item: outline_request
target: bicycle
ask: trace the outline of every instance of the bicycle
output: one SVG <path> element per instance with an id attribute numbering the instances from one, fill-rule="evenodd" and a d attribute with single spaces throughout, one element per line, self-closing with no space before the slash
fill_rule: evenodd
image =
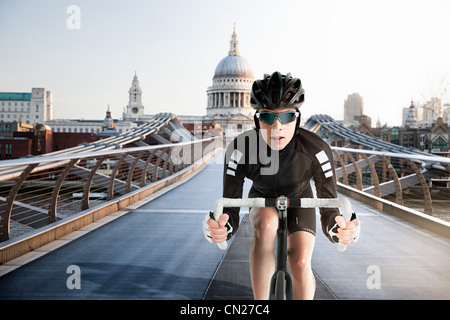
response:
<path id="1" fill-rule="evenodd" d="M 275 207 L 279 215 L 279 223 L 277 233 L 277 249 L 276 268 L 271 280 L 269 300 L 293 300 L 292 280 L 287 269 L 287 239 L 288 235 L 287 222 L 287 209 L 290 207 L 300 207 L 305 208 L 328 207 L 339 208 L 343 217 L 345 218 L 346 222 L 350 221 L 352 214 L 350 201 L 345 198 L 324 199 L 316 198 L 288 198 L 284 196 L 274 198 L 250 198 L 246 199 L 220 198 L 216 200 L 214 208 L 214 217 L 217 222 L 222 214 L 224 207 Z M 347 246 L 338 242 L 337 247 L 338 252 L 344 252 Z M 228 247 L 226 241 L 217 244 L 220 249 L 224 250 Z"/>

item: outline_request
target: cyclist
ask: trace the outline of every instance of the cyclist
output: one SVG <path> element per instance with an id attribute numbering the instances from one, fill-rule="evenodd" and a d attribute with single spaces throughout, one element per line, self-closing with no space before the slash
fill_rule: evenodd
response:
<path id="1" fill-rule="evenodd" d="M 241 134 L 232 141 L 227 148 L 224 167 L 223 198 L 242 198 L 244 179 L 247 178 L 253 181 L 248 197 L 273 198 L 282 195 L 289 197 L 313 198 L 310 180 L 314 179 L 317 198 L 337 198 L 337 193 L 332 154 L 328 144 L 317 135 L 300 127 L 300 107 L 304 101 L 304 91 L 300 79 L 294 78 L 289 74 L 283 75 L 277 71 L 270 75 L 266 74 L 262 80 L 256 80 L 253 84 L 251 92 L 251 105 L 256 111 L 254 118 L 256 128 Z M 287 217 L 289 233 L 288 242 L 288 257 L 293 285 L 294 299 L 313 299 L 315 291 L 315 280 L 311 267 L 311 259 L 315 243 L 316 221 L 314 208 L 289 208 Z M 249 259 L 252 287 L 255 299 L 268 299 L 271 278 L 275 269 L 274 242 L 278 225 L 278 214 L 275 208 L 251 208 L 249 214 L 254 230 L 253 239 Z M 359 233 L 359 222 L 355 214 L 347 224 L 337 208 L 320 208 L 322 230 L 332 243 L 354 244 Z M 224 208 L 224 212 L 219 221 L 215 221 L 211 213 L 206 216 L 204 222 L 205 236 L 209 241 L 219 243 L 231 238 L 236 232 L 239 226 L 239 208 Z"/>

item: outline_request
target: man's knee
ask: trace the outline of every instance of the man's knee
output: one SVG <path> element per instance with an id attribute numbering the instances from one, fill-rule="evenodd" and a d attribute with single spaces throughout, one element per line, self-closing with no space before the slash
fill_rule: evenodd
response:
<path id="1" fill-rule="evenodd" d="M 278 216 L 275 210 L 271 208 L 260 208 L 258 212 L 252 211 L 252 219 L 254 231 L 254 234 L 257 239 L 273 239 L 275 238 L 278 226 Z"/>
<path id="2" fill-rule="evenodd" d="M 289 263 L 292 274 L 297 280 L 301 280 L 302 278 L 311 274 L 311 262 L 312 254 L 315 238 L 312 234 L 305 232 L 297 232 L 290 235 L 291 244 L 288 250 Z"/>
<path id="3" fill-rule="evenodd" d="M 310 261 L 308 261 L 305 257 L 299 256 L 297 257 L 288 257 L 290 258 L 289 263 L 292 275 L 296 278 L 297 275 L 301 277 L 305 275 L 307 275 L 311 272 L 311 268 Z"/>

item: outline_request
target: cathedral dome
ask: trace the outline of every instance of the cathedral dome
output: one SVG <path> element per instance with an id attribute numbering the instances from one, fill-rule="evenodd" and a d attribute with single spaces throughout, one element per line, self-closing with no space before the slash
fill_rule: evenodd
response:
<path id="1" fill-rule="evenodd" d="M 227 57 L 223 58 L 216 67 L 213 79 L 220 77 L 235 77 L 250 78 L 254 78 L 252 70 L 247 60 L 240 55 L 238 44 L 237 35 L 234 28 L 231 41 L 230 42 L 230 50 Z"/>
<path id="2" fill-rule="evenodd" d="M 240 56 L 237 35 L 234 27 L 230 45 L 230 49 L 227 56 L 220 61 L 216 67 L 212 81 L 212 86 L 208 87 L 207 92 L 207 117 L 216 121 L 223 121 L 218 124 L 223 129 L 229 130 L 227 136 L 228 137 L 234 136 L 235 133 L 251 129 L 254 124 L 253 116 L 255 111 L 250 104 L 250 94 L 252 85 L 254 81 L 253 72 L 247 60 Z"/>
<path id="3" fill-rule="evenodd" d="M 214 78 L 219 77 L 237 77 L 254 78 L 252 70 L 247 60 L 241 56 L 237 55 L 229 55 L 221 60 L 215 69 Z"/>

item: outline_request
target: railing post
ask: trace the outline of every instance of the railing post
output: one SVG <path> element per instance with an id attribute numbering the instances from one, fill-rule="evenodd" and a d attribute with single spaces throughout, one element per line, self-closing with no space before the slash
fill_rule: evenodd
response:
<path id="1" fill-rule="evenodd" d="M 358 190 L 362 190 L 363 189 L 362 184 L 362 174 L 361 170 L 355 161 L 353 157 L 350 153 L 346 152 L 348 155 L 354 167 L 355 172 L 356 176 L 356 185 Z"/>
<path id="2" fill-rule="evenodd" d="M 334 153 L 338 160 L 341 166 L 341 168 L 343 175 L 343 184 L 348 185 L 348 178 L 347 174 L 346 165 L 344 161 L 340 155 L 334 150 L 331 151 Z"/>
<path id="3" fill-rule="evenodd" d="M 382 161 L 382 181 L 383 183 L 387 181 L 387 163 L 384 161 Z"/>
<path id="4" fill-rule="evenodd" d="M 158 169 L 163 169 L 162 168 L 160 168 L 160 164 L 163 157 L 166 153 L 166 149 L 168 149 L 169 148 L 164 148 L 160 150 L 160 153 L 155 164 L 153 176 L 152 178 L 152 182 L 153 182 L 157 181 L 159 177 L 158 176 Z M 163 172 L 163 177 L 165 176 L 165 172 Z M 169 156 L 167 153 L 167 157 Z"/>
<path id="5" fill-rule="evenodd" d="M 66 166 L 59 176 L 53 188 L 52 194 L 51 196 L 49 209 L 48 214 L 49 214 L 48 219 L 48 223 L 56 222 L 57 201 L 58 201 L 59 192 L 61 188 L 62 184 L 66 177 L 69 172 L 79 160 L 80 159 L 72 159 Z"/>
<path id="6" fill-rule="evenodd" d="M 127 179 L 126 187 L 126 191 L 127 193 L 131 191 L 131 185 L 134 171 L 136 166 L 138 162 L 142 156 L 144 152 L 145 151 L 141 151 L 135 158 L 130 167 Z"/>
<path id="7" fill-rule="evenodd" d="M 103 156 L 98 159 L 97 160 L 94 166 L 90 171 L 87 179 L 84 185 L 83 191 L 83 195 L 81 207 L 82 210 L 87 210 L 89 207 L 89 195 L 92 183 L 93 180 L 97 171 L 100 167 L 103 162 L 107 157 Z"/>
<path id="8" fill-rule="evenodd" d="M 371 171 L 371 181 L 374 186 L 374 195 L 378 197 L 381 197 L 381 193 L 379 183 L 378 175 L 377 173 L 374 165 L 367 156 L 367 155 L 363 153 L 362 156 L 368 165 Z"/>
<path id="9" fill-rule="evenodd" d="M 169 160 L 169 176 L 171 176 L 174 172 L 174 165 L 173 160 L 171 154 L 170 154 L 169 158 L 168 162 Z"/>
<path id="10" fill-rule="evenodd" d="M 153 168 L 152 180 L 150 181 L 155 182 L 158 180 L 158 173 L 159 165 L 161 161 L 161 159 L 164 153 L 162 150 L 159 150 L 159 154 Z"/>
<path id="11" fill-rule="evenodd" d="M 124 152 L 121 157 L 120 160 L 117 161 L 115 166 L 112 171 L 110 179 L 110 182 L 108 187 L 107 198 L 108 201 L 113 199 L 114 197 L 114 183 L 120 167 L 125 158 L 128 156 L 128 152 Z"/>
<path id="12" fill-rule="evenodd" d="M 425 203 L 424 212 L 427 214 L 431 215 L 433 214 L 432 203 L 431 195 L 425 178 L 421 172 L 420 171 L 418 167 L 412 160 L 408 159 L 406 159 L 406 160 L 408 164 L 414 171 L 418 177 L 424 194 L 424 205 Z"/>
<path id="13" fill-rule="evenodd" d="M 158 149 L 153 149 L 155 150 L 152 150 L 145 163 L 143 169 L 143 174 L 141 178 L 141 187 L 145 186 L 147 179 L 147 175 L 148 167 L 155 154 L 157 150 Z M 150 179 L 151 181 L 153 180 L 151 179 Z"/>
<path id="14" fill-rule="evenodd" d="M 0 237 L 1 241 L 9 240 L 10 223 L 11 215 L 14 203 L 15 198 L 17 194 L 23 183 L 29 174 L 37 167 L 39 163 L 35 163 L 27 166 L 24 170 L 16 180 L 14 186 L 11 188 L 4 205 L 3 204 L 4 209 L 1 213 L 0 218 Z"/>
<path id="15" fill-rule="evenodd" d="M 394 168 L 388 159 L 384 156 L 382 156 L 384 162 L 388 170 L 392 176 L 394 181 L 395 186 L 396 196 L 395 202 L 398 204 L 403 205 L 402 191 L 401 184 L 399 180 L 398 176 Z"/>
<path id="16" fill-rule="evenodd" d="M 170 152 L 170 148 L 166 148 L 165 154 L 166 152 L 166 157 L 165 157 L 163 165 L 163 169 L 162 174 L 163 172 L 162 178 L 165 178 L 166 176 L 167 166 L 168 164 L 171 160 Z"/>

